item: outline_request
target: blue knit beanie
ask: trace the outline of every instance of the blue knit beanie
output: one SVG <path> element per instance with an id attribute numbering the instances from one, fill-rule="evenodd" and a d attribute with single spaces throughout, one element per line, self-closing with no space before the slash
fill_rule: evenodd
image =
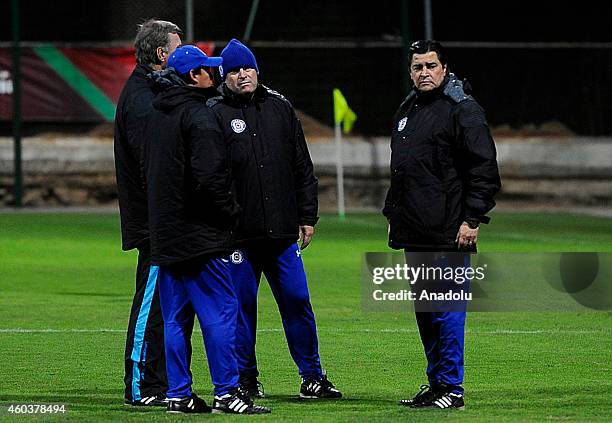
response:
<path id="1" fill-rule="evenodd" d="M 249 48 L 236 39 L 231 39 L 230 41 L 222 51 L 220 55 L 223 59 L 223 64 L 219 68 L 221 78 L 224 79 L 230 71 L 243 67 L 246 68 L 253 68 L 259 73 L 258 66 L 254 55 Z"/>

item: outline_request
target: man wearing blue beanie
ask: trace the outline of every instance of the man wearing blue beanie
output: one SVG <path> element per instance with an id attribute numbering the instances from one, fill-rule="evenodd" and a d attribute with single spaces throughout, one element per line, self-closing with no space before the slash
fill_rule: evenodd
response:
<path id="1" fill-rule="evenodd" d="M 221 56 L 223 59 L 223 64 L 219 68 L 222 79 L 225 78 L 227 71 L 234 70 L 244 66 L 255 70 L 256 73 L 259 74 L 259 69 L 254 55 L 251 50 L 239 41 L 233 38 L 222 51 Z"/>
<path id="2" fill-rule="evenodd" d="M 341 398 L 341 394 L 327 378 L 320 364 L 315 318 L 310 301 L 306 277 L 300 251 L 308 246 L 314 234 L 314 227 L 318 220 L 318 184 L 301 125 L 290 102 L 280 94 L 258 83 L 259 68 L 253 53 L 236 39 L 232 39 L 220 54 L 224 61 L 219 71 L 224 82 L 220 88 L 223 95 L 208 101 L 219 120 L 226 142 L 231 145 L 232 167 L 236 197 L 242 212 L 235 235 L 238 249 L 231 255 L 231 270 L 240 304 L 236 335 L 236 349 L 241 385 L 253 397 L 264 396 L 260 386 L 255 353 L 258 287 L 262 273 L 266 276 L 279 308 L 290 352 L 302 379 L 300 397 L 306 399 Z M 302 241 L 300 249 L 297 243 L 300 237 Z"/>

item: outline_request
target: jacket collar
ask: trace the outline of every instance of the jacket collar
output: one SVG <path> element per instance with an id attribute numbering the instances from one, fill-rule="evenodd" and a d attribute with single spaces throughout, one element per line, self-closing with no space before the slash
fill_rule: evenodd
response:
<path id="1" fill-rule="evenodd" d="M 432 90 L 428 91 L 420 91 L 415 89 L 418 103 L 428 103 L 433 101 L 439 98 L 444 95 L 444 91 L 449 81 L 454 75 L 449 73 L 444 79 L 440 85 L 436 88 Z"/>
<path id="2" fill-rule="evenodd" d="M 133 73 L 138 75 L 141 76 L 146 77 L 146 75 L 152 72 L 153 72 L 153 68 L 148 65 L 142 64 L 136 64 Z"/>
<path id="3" fill-rule="evenodd" d="M 166 88 L 164 91 L 157 95 L 153 101 L 153 104 L 156 109 L 163 110 L 171 110 L 184 104 L 189 101 L 205 102 L 210 98 L 216 96 L 218 93 L 214 87 L 201 88 L 189 85 L 175 85 Z"/>

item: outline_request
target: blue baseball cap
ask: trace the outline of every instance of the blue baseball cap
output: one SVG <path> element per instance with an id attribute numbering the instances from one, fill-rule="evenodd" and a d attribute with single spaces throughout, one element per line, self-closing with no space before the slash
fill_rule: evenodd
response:
<path id="1" fill-rule="evenodd" d="M 181 75 L 188 73 L 190 71 L 199 67 L 218 67 L 223 63 L 223 59 L 220 57 L 209 57 L 201 50 L 197 47 L 192 45 L 186 45 L 178 48 L 174 51 L 168 60 L 168 66 L 173 68 Z"/>

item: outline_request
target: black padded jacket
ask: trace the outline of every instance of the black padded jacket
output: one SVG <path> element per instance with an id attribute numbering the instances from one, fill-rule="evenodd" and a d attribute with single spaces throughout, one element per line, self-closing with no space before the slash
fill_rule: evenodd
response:
<path id="1" fill-rule="evenodd" d="M 114 140 L 114 153 L 122 238 L 122 249 L 127 250 L 139 247 L 148 247 L 149 239 L 147 202 L 142 170 L 140 164 L 144 139 L 143 132 L 145 123 L 153 109 L 152 102 L 154 94 L 147 81 L 147 74 L 153 71 L 148 66 L 138 64 L 135 68 L 125 85 L 119 98 L 115 117 Z"/>
<path id="2" fill-rule="evenodd" d="M 153 102 L 155 109 L 147 123 L 145 134 L 147 141 L 143 156 L 148 202 L 152 263 L 158 265 L 170 265 L 205 257 L 223 255 L 230 252 L 232 247 L 232 234 L 238 214 L 238 207 L 231 189 L 231 176 L 228 149 L 214 115 L 206 103 L 209 98 L 218 94 L 214 88 L 200 88 L 182 85 L 168 88 L 157 96 Z"/>
<path id="3" fill-rule="evenodd" d="M 439 89 L 426 93 L 419 93 L 414 89 L 401 105 L 394 118 L 394 126 L 391 137 L 391 185 L 388 191 L 383 212 L 390 224 L 389 246 L 396 249 L 425 248 L 453 249 L 460 224 L 466 219 L 488 223 L 490 218 L 485 215 L 495 206 L 494 195 L 500 190 L 501 184 L 496 158 L 496 149 L 487 124 L 484 111 L 468 93 L 468 89 L 451 73 Z"/>
<path id="4" fill-rule="evenodd" d="M 223 95 L 208 101 L 218 119 L 225 138 L 231 148 L 232 170 L 237 198 L 241 211 L 236 237 L 237 244 L 262 239 L 297 239 L 300 225 L 314 226 L 318 220 L 318 182 L 313 172 L 313 166 L 301 125 L 290 102 L 280 94 L 260 84 L 250 99 L 235 95 L 223 84 L 220 89 Z"/>

